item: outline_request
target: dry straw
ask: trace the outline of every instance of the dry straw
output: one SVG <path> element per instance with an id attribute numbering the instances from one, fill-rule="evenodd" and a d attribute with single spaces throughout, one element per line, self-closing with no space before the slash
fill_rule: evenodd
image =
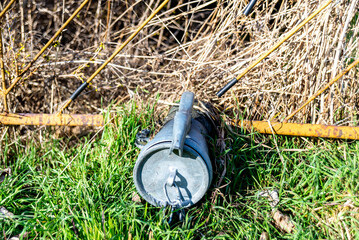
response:
<path id="1" fill-rule="evenodd" d="M 358 57 L 359 34 L 358 1 L 335 1 L 285 43 L 244 76 L 238 84 L 221 99 L 214 95 L 226 83 L 238 75 L 265 51 L 322 5 L 324 1 L 288 0 L 258 1 L 252 13 L 247 18 L 242 13 L 248 1 L 240 0 L 214 0 L 204 1 L 198 0 L 186 1 L 182 0 L 170 2 L 111 63 L 101 73 L 71 107 L 68 111 L 74 113 L 99 113 L 108 102 L 125 103 L 132 99 L 152 102 L 159 96 L 161 102 L 172 102 L 179 99 L 180 94 L 186 90 L 194 91 L 201 100 L 211 102 L 230 117 L 241 116 L 246 119 L 280 121 L 300 106 L 312 95 L 320 89 Z M 59 40 L 31 70 L 20 87 L 8 96 L 10 112 L 51 112 L 91 75 L 136 28 L 142 22 L 162 3 L 158 0 L 142 1 L 119 1 L 103 0 L 89 5 L 62 34 Z M 18 75 L 19 69 L 28 63 L 45 42 L 53 35 L 67 17 L 79 6 L 79 2 L 69 0 L 64 7 L 62 1 L 54 1 L 54 7 L 27 1 L 25 5 L 13 4 L 2 22 L 4 42 L 4 55 L 7 83 Z M 358 97 L 358 68 L 356 67 L 294 117 L 292 122 L 346 125 L 357 125 Z M 26 33 L 24 43 L 18 33 L 22 28 Z M 19 8 L 23 10 L 25 19 L 21 21 Z"/>

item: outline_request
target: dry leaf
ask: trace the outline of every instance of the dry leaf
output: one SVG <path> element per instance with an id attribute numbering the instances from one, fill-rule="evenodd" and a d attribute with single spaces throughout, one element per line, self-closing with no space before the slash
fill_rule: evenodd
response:
<path id="1" fill-rule="evenodd" d="M 0 207 L 0 219 L 11 218 L 15 215 L 9 211 L 4 207 Z"/>
<path id="2" fill-rule="evenodd" d="M 19 240 L 20 238 L 21 237 L 21 239 L 25 239 L 29 234 L 29 232 L 26 232 L 21 236 L 21 234 L 11 237 L 9 240 Z"/>
<path id="3" fill-rule="evenodd" d="M 263 197 L 268 199 L 269 201 L 270 206 L 273 208 L 277 206 L 279 202 L 279 195 L 278 190 L 274 189 L 273 191 L 267 191 L 269 190 L 259 192 L 258 197 L 261 198 Z"/>
<path id="4" fill-rule="evenodd" d="M 135 192 L 133 192 L 132 195 L 132 201 L 137 203 L 141 203 L 142 201 L 138 194 Z"/>
<path id="5" fill-rule="evenodd" d="M 269 240 L 270 238 L 268 233 L 267 232 L 263 232 L 260 237 L 260 240 Z"/>
<path id="6" fill-rule="evenodd" d="M 150 231 L 149 236 L 149 240 L 153 240 L 154 239 L 153 235 L 153 231 Z"/>
<path id="7" fill-rule="evenodd" d="M 294 225 L 289 216 L 288 216 L 284 214 L 280 211 L 279 210 L 275 210 L 274 212 L 273 210 L 273 218 L 277 227 L 282 231 L 284 231 L 288 233 L 291 233 L 294 229 L 295 226 Z"/>
<path id="8" fill-rule="evenodd" d="M 343 206 L 346 207 L 351 208 L 355 208 L 354 203 L 351 199 L 350 199 L 346 201 Z"/>

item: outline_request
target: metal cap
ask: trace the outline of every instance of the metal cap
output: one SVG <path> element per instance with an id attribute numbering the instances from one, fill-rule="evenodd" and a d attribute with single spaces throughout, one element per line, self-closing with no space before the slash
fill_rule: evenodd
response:
<path id="1" fill-rule="evenodd" d="M 211 166 L 207 166 L 205 159 L 185 142 L 181 157 L 177 151 L 170 153 L 171 141 L 157 143 L 141 153 L 134 169 L 134 180 L 137 190 L 144 199 L 153 205 L 158 206 L 164 206 L 169 205 L 183 207 L 188 207 L 198 202 L 204 195 L 209 187 L 212 176 L 211 173 Z"/>

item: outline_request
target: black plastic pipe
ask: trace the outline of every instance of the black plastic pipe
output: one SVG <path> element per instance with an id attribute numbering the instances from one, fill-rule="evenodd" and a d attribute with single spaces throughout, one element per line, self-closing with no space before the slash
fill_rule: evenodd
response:
<path id="1" fill-rule="evenodd" d="M 80 94 L 88 85 L 88 83 L 86 82 L 84 82 L 72 95 L 70 98 L 73 102 Z"/>
<path id="2" fill-rule="evenodd" d="M 245 16 L 248 16 L 251 12 L 253 8 L 257 1 L 258 0 L 251 0 L 245 9 L 243 13 Z"/>
<path id="3" fill-rule="evenodd" d="M 239 81 L 235 78 L 227 84 L 218 92 L 217 93 L 216 95 L 219 97 L 220 97 L 225 93 Z"/>

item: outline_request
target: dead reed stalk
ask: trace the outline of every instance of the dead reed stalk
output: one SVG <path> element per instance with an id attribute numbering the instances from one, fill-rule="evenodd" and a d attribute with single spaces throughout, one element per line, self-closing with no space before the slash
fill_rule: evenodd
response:
<path id="1" fill-rule="evenodd" d="M 241 116 L 246 119 L 280 121 L 326 84 L 334 76 L 358 58 L 359 19 L 356 1 L 343 0 L 334 2 L 245 76 L 229 93 L 219 99 L 214 94 L 229 80 L 234 78 L 255 59 L 320 6 L 322 1 L 288 0 L 258 1 L 252 14 L 246 17 L 242 14 L 248 0 L 221 1 L 217 0 L 183 0 L 170 2 L 139 34 L 92 83 L 68 111 L 74 113 L 91 113 L 98 112 L 111 101 L 127 101 L 132 98 L 141 101 L 154 101 L 159 93 L 161 101 L 170 102 L 176 101 L 184 90 L 194 91 L 201 100 L 210 102 L 229 116 Z M 162 1 L 156 0 L 146 2 L 137 0 L 109 1 L 92 1 L 83 15 L 79 15 L 64 31 L 60 40 L 32 69 L 36 69 L 15 92 L 8 95 L 13 107 L 10 112 L 49 112 L 72 94 L 75 89 L 95 71 L 135 29 Z M 61 26 L 61 14 L 65 13 L 65 19 L 79 3 L 71 0 L 64 5 L 60 0 L 45 5 L 43 1 L 32 0 L 25 21 L 20 19 L 25 17 L 14 3 L 2 25 L 4 37 L 5 67 L 8 71 L 7 76 L 14 81 L 18 75 L 16 68 L 30 62 L 29 56 L 40 49 L 41 44 L 58 30 L 53 26 Z M 291 120 L 294 122 L 346 125 L 357 125 L 358 116 L 358 67 L 347 74 L 327 92 L 316 99 Z M 43 101 L 49 101 L 42 88 L 46 79 L 54 79 L 53 72 L 57 76 L 50 104 Z M 24 40 L 14 32 L 20 32 L 23 26 L 25 34 Z M 26 52 L 21 49 L 21 44 L 25 46 Z M 14 67 L 14 60 L 19 65 Z"/>

